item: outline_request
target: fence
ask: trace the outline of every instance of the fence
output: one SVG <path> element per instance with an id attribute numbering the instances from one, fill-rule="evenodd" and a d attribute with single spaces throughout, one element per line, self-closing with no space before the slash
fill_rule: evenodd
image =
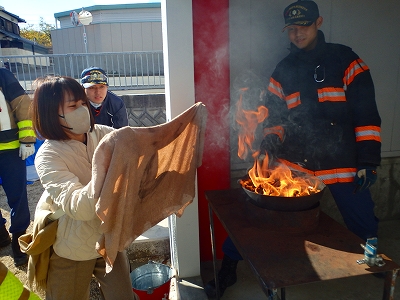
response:
<path id="1" fill-rule="evenodd" d="M 58 75 L 69 76 L 79 80 L 82 70 L 90 66 L 95 66 L 100 67 L 105 70 L 108 76 L 108 82 L 111 90 L 163 89 L 164 87 L 163 51 L 148 51 L 142 52 L 85 53 L 42 55 L 16 56 L 0 56 L 0 62 L 13 73 L 27 92 L 32 92 L 32 83 L 36 78 L 51 75 Z"/>

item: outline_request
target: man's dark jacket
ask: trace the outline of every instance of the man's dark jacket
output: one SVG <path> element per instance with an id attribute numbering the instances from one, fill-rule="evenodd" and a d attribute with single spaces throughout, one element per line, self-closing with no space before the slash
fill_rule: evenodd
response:
<path id="1" fill-rule="evenodd" d="M 289 55 L 278 64 L 270 79 L 266 104 L 269 111 L 269 115 L 264 124 L 264 132 L 266 140 L 274 133 L 278 134 L 282 143 L 277 157 L 283 159 L 290 166 L 316 175 L 323 179 L 325 183 L 349 182 L 353 180 L 357 167 L 368 165 L 376 166 L 380 164 L 380 154 L 381 148 L 380 129 L 381 121 L 376 105 L 374 87 L 368 66 L 349 47 L 338 44 L 326 43 L 323 33 L 319 30 L 317 47 L 310 51 L 300 50 L 292 44 Z"/>
<path id="2" fill-rule="evenodd" d="M 101 124 L 109 126 L 117 129 L 128 125 L 128 120 L 126 107 L 123 100 L 112 92 L 108 91 L 106 97 L 103 102 L 101 106 L 97 109 L 91 105 L 90 105 L 92 113 L 95 119 L 95 124 Z"/>

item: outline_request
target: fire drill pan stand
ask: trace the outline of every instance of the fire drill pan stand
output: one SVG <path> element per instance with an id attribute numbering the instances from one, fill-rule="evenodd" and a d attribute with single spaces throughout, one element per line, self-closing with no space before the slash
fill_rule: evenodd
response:
<path id="1" fill-rule="evenodd" d="M 218 218 L 243 258 L 252 271 L 265 295 L 270 299 L 278 299 L 278 290 L 282 291 L 279 299 L 285 300 L 285 288 L 296 285 L 377 273 L 385 273 L 382 300 L 389 300 L 394 299 L 394 293 L 395 283 L 400 266 L 385 255 L 380 254 L 385 265 L 380 267 L 376 265 L 359 264 L 356 262 L 364 257 L 364 250 L 360 246 L 364 241 L 320 210 L 318 224 L 314 230 L 295 234 L 291 233 L 287 234 L 271 229 L 269 222 L 253 222 L 247 214 L 246 206 L 249 205 L 244 191 L 239 188 L 237 189 L 206 191 L 205 195 L 209 206 L 210 228 L 213 254 L 214 276 L 217 277 L 213 215 Z"/>

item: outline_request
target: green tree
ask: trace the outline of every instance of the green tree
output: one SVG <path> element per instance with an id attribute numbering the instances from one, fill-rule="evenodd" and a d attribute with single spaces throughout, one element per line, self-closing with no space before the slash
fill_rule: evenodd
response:
<path id="1" fill-rule="evenodd" d="M 51 35 L 51 30 L 55 29 L 55 26 L 45 23 L 42 17 L 40 17 L 39 28 L 39 30 L 36 29 L 34 25 L 30 24 L 25 28 L 21 29 L 20 32 L 21 37 L 34 41 L 39 44 L 43 45 L 44 46 L 50 47 L 52 46 Z"/>

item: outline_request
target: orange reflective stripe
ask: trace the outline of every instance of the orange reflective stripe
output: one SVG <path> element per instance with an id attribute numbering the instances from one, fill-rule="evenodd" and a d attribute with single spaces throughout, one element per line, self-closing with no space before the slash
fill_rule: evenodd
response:
<path id="1" fill-rule="evenodd" d="M 270 80 L 268 88 L 269 91 L 277 96 L 282 99 L 286 101 L 287 106 L 289 109 L 293 108 L 297 106 L 301 103 L 300 100 L 300 92 L 296 92 L 288 96 L 285 96 L 282 88 L 281 84 L 272 78 L 270 78 Z"/>
<path id="2" fill-rule="evenodd" d="M 348 85 L 352 84 L 351 83 L 357 75 L 365 71 L 369 70 L 368 66 L 359 58 L 351 63 L 347 69 L 346 69 L 343 81 L 345 88 L 346 89 Z"/>
<path id="3" fill-rule="evenodd" d="M 282 163 L 288 166 L 292 170 L 298 171 L 315 176 L 321 179 L 325 184 L 344 183 L 353 182 L 357 169 L 355 168 L 342 168 L 325 170 L 321 170 L 313 172 L 313 171 L 306 169 L 296 164 L 290 162 L 286 160 L 278 160 Z"/>
<path id="4" fill-rule="evenodd" d="M 345 102 L 346 100 L 345 93 L 343 88 L 330 87 L 326 87 L 324 88 L 318 89 L 318 98 L 319 102 L 323 102 L 327 101 L 334 102 Z"/>
<path id="5" fill-rule="evenodd" d="M 296 92 L 286 97 L 285 98 L 286 103 L 288 108 L 290 109 L 295 107 L 301 104 L 300 97 L 300 92 Z"/>
<path id="6" fill-rule="evenodd" d="M 270 134 L 277 134 L 281 141 L 283 140 L 284 130 L 282 126 L 276 126 L 274 127 L 268 128 L 264 128 L 263 133 L 264 133 L 264 137 Z"/>
<path id="7" fill-rule="evenodd" d="M 355 168 L 337 168 L 339 169 L 334 169 L 317 171 L 315 172 L 315 176 L 319 177 L 326 184 L 340 183 L 353 182 L 357 169 Z"/>
<path id="8" fill-rule="evenodd" d="M 381 139 L 380 134 L 381 128 L 378 126 L 361 126 L 355 128 L 356 141 L 358 142 L 370 140 L 370 141 L 374 141 L 381 142 Z"/>
<path id="9" fill-rule="evenodd" d="M 272 78 L 270 78 L 270 82 L 268 88 L 269 91 L 277 96 L 282 99 L 284 98 L 283 90 L 280 83 L 275 80 Z"/>

